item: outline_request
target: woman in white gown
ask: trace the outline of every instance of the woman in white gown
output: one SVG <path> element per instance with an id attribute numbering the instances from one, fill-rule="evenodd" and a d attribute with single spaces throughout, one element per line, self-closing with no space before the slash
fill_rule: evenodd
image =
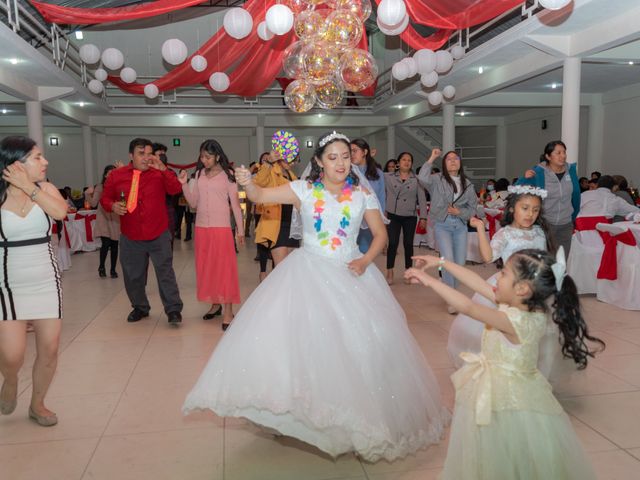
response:
<path id="1" fill-rule="evenodd" d="M 257 203 L 289 203 L 299 209 L 303 225 L 303 247 L 289 255 L 257 288 L 241 308 L 232 325 L 217 346 L 197 383 L 186 399 L 183 410 L 210 409 L 220 416 L 243 417 L 255 423 L 313 445 L 334 457 L 347 452 L 355 452 L 367 461 L 394 460 L 440 440 L 450 414 L 442 405 L 437 381 L 407 326 L 405 315 L 380 272 L 372 263 L 386 242 L 386 232 L 374 194 L 358 186 L 358 179 L 351 171 L 349 140 L 344 135 L 334 132 L 321 138 L 314 156 L 310 181 L 299 180 L 269 190 L 252 185 L 249 172 L 242 167 L 235 172 L 238 183 L 246 188 L 248 198 Z M 363 256 L 359 251 L 356 240 L 364 216 L 374 237 L 370 250 Z"/>

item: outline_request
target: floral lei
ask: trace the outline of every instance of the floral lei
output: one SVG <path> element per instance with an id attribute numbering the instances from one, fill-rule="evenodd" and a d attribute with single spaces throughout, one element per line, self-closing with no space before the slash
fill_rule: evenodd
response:
<path id="1" fill-rule="evenodd" d="M 336 250 L 338 246 L 342 245 L 341 237 L 346 238 L 347 234 L 344 230 L 350 223 L 351 216 L 349 204 L 344 205 L 341 212 L 342 216 L 337 230 L 333 238 L 327 230 L 323 231 L 322 228 L 323 221 L 322 214 L 324 210 L 325 203 L 325 188 L 322 182 L 317 181 L 313 183 L 313 190 L 312 194 L 316 200 L 314 204 L 314 225 L 320 245 L 325 246 L 329 246 L 332 250 Z M 351 178 L 347 178 L 338 199 L 339 203 L 352 201 L 352 182 Z"/>

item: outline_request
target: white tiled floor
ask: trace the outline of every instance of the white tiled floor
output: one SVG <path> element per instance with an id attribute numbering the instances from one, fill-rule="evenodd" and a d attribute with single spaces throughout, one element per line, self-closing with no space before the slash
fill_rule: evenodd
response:
<path id="1" fill-rule="evenodd" d="M 46 430 L 27 420 L 27 404 L 30 391 L 30 368 L 33 362 L 33 337 L 21 375 L 19 406 L 13 415 L 0 418 L 0 478 L 5 479 L 77 479 L 336 480 L 428 480 L 437 478 L 446 456 L 446 441 L 399 462 L 363 463 L 350 454 L 333 460 L 309 446 L 288 438 L 275 438 L 240 420 L 218 418 L 211 413 L 198 413 L 183 418 L 179 408 L 222 334 L 218 319 L 208 322 L 201 319 L 208 306 L 196 302 L 192 244 L 177 242 L 174 263 L 185 305 L 183 325 L 178 329 L 169 327 L 164 317 L 154 279 L 150 277 L 151 317 L 131 325 L 125 321 L 130 308 L 121 280 L 97 278 L 97 252 L 72 256 L 73 268 L 64 274 L 65 314 L 59 368 L 48 398 L 48 406 L 59 414 L 60 425 Z M 640 479 L 640 312 L 627 312 L 586 297 L 582 305 L 590 326 L 609 346 L 604 354 L 556 389 L 602 480 Z M 445 313 L 444 304 L 429 290 L 402 284 L 399 280 L 392 288 L 407 314 L 411 329 L 437 375 L 445 404 L 452 407 L 454 393 L 448 376 L 454 371 L 445 348 L 451 316 Z M 252 260 L 255 251 L 252 245 L 242 250 L 239 257 L 242 297 L 246 298 L 257 283 L 257 265 Z M 493 267 L 475 267 L 488 277 Z M 379 257 L 378 266 L 383 267 L 384 257 Z"/>

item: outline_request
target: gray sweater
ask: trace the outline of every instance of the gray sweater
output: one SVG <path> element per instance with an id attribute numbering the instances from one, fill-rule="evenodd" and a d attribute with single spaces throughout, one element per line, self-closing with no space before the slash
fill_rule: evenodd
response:
<path id="1" fill-rule="evenodd" d="M 431 174 L 432 164 L 426 163 L 421 169 L 418 178 L 421 185 L 429 191 L 431 198 L 431 205 L 429 214 L 432 219 L 437 222 L 441 222 L 445 221 L 448 215 L 447 211 L 448 207 L 452 205 L 460 210 L 459 218 L 466 223 L 472 217 L 476 214 L 478 199 L 474 186 L 468 181 L 463 188 L 463 192 L 454 202 L 454 192 L 452 186 L 443 178 L 442 173 Z"/>
<path id="2" fill-rule="evenodd" d="M 385 210 L 389 213 L 401 216 L 416 216 L 416 207 L 420 208 L 420 219 L 426 219 L 427 207 L 425 190 L 421 187 L 415 174 L 411 173 L 408 179 L 402 181 L 399 172 L 384 173 L 386 200 Z"/>

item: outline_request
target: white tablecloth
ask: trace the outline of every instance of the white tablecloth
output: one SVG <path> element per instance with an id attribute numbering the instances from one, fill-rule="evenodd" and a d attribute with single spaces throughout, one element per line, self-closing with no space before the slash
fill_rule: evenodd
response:
<path id="1" fill-rule="evenodd" d="M 81 210 L 76 213 L 69 213 L 66 220 L 64 221 L 65 227 L 68 237 L 68 247 L 71 253 L 82 251 L 87 252 L 99 249 L 101 244 L 100 239 L 93 235 L 93 231 L 95 227 L 95 220 L 96 210 Z M 87 230 L 87 218 L 89 219 L 91 236 L 88 239 Z M 67 237 L 63 234 L 61 241 L 66 241 Z"/>

